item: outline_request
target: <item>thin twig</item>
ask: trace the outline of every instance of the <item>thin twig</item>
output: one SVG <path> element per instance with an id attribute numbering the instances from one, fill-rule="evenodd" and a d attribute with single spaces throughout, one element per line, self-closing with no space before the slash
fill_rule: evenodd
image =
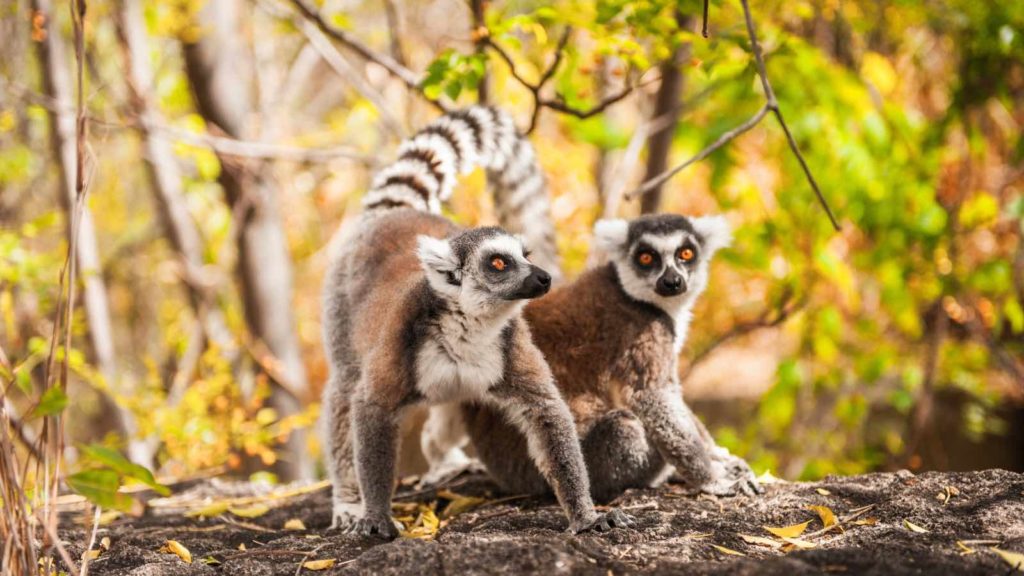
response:
<path id="1" fill-rule="evenodd" d="M 291 21 L 302 33 L 313 48 L 329 66 L 377 109 L 386 128 L 399 139 L 405 138 L 406 132 L 381 93 L 369 84 L 353 67 L 335 47 L 317 25 L 305 18 L 270 1 L 259 1 L 258 5 L 274 17 Z"/>
<path id="2" fill-rule="evenodd" d="M 751 43 L 751 47 L 757 68 L 768 103 L 771 109 L 786 135 L 789 146 L 799 162 L 809 183 L 813 189 L 819 202 L 825 211 L 834 229 L 839 232 L 840 228 L 837 220 L 819 188 L 817 183 L 810 171 L 784 119 L 768 77 L 762 51 L 758 41 L 748 0 L 741 0 L 746 26 Z"/>
<path id="3" fill-rule="evenodd" d="M 861 516 L 874 509 L 876 505 L 870 505 L 855 509 L 849 514 L 839 518 L 835 524 L 824 528 L 817 531 L 804 534 L 802 538 L 806 539 L 812 537 L 818 536 L 835 529 L 842 527 L 843 523 L 849 522 Z"/>
<path id="4" fill-rule="evenodd" d="M 85 552 L 82 560 L 82 564 L 80 572 L 80 576 L 88 576 L 89 553 L 93 548 L 95 544 L 102 510 L 100 506 L 96 505 L 94 515 L 94 520 L 88 545 Z"/>
<path id="5" fill-rule="evenodd" d="M 760 122 L 769 111 L 773 113 L 786 135 L 787 143 L 798 161 L 819 202 L 825 211 L 831 224 L 836 231 L 840 231 L 840 226 L 812 174 L 780 110 L 776 96 L 769 81 L 761 47 L 758 41 L 748 0 L 741 0 L 748 34 L 751 44 L 751 48 L 756 68 L 766 100 L 765 105 L 750 119 L 736 128 L 722 135 L 719 139 L 690 159 L 666 172 L 652 178 L 645 182 L 637 189 L 626 195 L 626 199 L 633 199 L 655 189 L 683 169 L 697 161 L 702 160 L 728 142 L 748 131 Z"/>
<path id="6" fill-rule="evenodd" d="M 645 194 L 661 185 L 681 171 L 691 165 L 702 160 L 732 140 L 756 126 L 767 114 L 770 109 L 766 102 L 752 117 L 742 124 L 723 134 L 714 142 L 687 160 L 666 172 L 652 178 L 643 183 L 639 188 L 625 195 L 625 200 L 631 200 Z"/>
<path id="7" fill-rule="evenodd" d="M 243 140 L 206 134 L 198 134 L 171 126 L 159 125 L 154 127 L 157 131 L 173 137 L 180 142 L 197 146 L 208 147 L 219 155 L 243 158 L 290 160 L 300 162 L 320 162 L 340 158 L 348 159 L 365 164 L 373 164 L 377 161 L 372 157 L 343 146 L 319 148 L 307 148 Z"/>
<path id="8" fill-rule="evenodd" d="M 628 84 L 623 90 L 604 99 L 593 106 L 585 109 L 577 108 L 566 103 L 561 97 L 551 98 L 544 98 L 542 92 L 547 83 L 552 79 L 561 63 L 567 45 L 572 33 L 572 27 L 567 27 L 560 38 L 551 65 L 546 68 L 537 83 L 533 83 L 523 77 L 510 54 L 498 44 L 494 40 L 489 34 L 485 35 L 484 41 L 506 64 L 512 77 L 524 88 L 530 92 L 534 101 L 534 105 L 529 126 L 524 132 L 529 135 L 536 127 L 540 109 L 546 108 L 581 119 L 586 119 L 601 113 L 609 107 L 626 98 L 641 84 L 637 83 Z"/>
<path id="9" fill-rule="evenodd" d="M 807 304 L 805 299 L 791 303 L 792 293 L 788 291 L 784 293 L 774 311 L 770 309 L 763 312 L 753 321 L 739 323 L 717 338 L 709 345 L 694 355 L 681 379 L 684 380 L 693 373 L 697 366 L 709 358 L 713 352 L 721 346 L 737 338 L 762 329 L 778 327 Z"/>
<path id="10" fill-rule="evenodd" d="M 444 101 L 427 97 L 422 90 L 420 76 L 407 68 L 388 55 L 376 52 L 344 30 L 330 23 L 320 14 L 319 10 L 310 5 L 304 0 L 290 0 L 303 16 L 313 21 L 322 32 L 339 42 L 368 61 L 378 64 L 409 87 L 421 95 L 425 99 L 444 112 L 452 111 L 452 106 Z"/>
<path id="11" fill-rule="evenodd" d="M 702 35 L 705 39 L 709 37 L 708 30 L 709 0 L 704 0 L 703 4 L 702 23 Z"/>
<path id="12" fill-rule="evenodd" d="M 295 571 L 295 576 L 299 576 L 300 575 L 306 561 L 317 554 L 321 549 L 328 545 L 326 544 L 321 544 L 305 554 L 301 560 L 299 560 L 298 565 Z"/>

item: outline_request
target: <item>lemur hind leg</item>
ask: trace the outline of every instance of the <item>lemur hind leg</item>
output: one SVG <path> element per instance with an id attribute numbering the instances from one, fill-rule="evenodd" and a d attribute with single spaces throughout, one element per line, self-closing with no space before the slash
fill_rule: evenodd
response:
<path id="1" fill-rule="evenodd" d="M 505 492 L 515 494 L 541 494 L 550 492 L 550 488 L 529 455 L 526 438 L 501 414 L 490 407 L 467 403 L 461 406 L 461 416 L 466 427 L 470 430 L 474 448 L 492 480 Z"/>
<path id="2" fill-rule="evenodd" d="M 350 527 L 362 514 L 362 504 L 356 475 L 352 440 L 350 395 L 359 379 L 358 369 L 347 370 L 343 369 L 332 375 L 323 393 L 322 435 L 326 452 L 326 468 L 332 484 L 332 529 Z"/>
<path id="3" fill-rule="evenodd" d="M 431 406 L 421 434 L 421 450 L 429 466 L 428 470 L 422 477 L 418 485 L 422 487 L 427 486 L 437 486 L 445 483 L 465 472 L 476 472 L 483 471 L 484 467 L 478 460 L 467 455 L 465 449 L 469 442 L 459 403 L 452 402 L 444 404 Z"/>
<path id="4" fill-rule="evenodd" d="M 664 476 L 667 464 L 656 447 L 648 438 L 642 423 L 629 410 L 614 410 L 605 414 L 592 425 L 581 442 L 581 446 L 587 464 L 591 485 L 591 493 L 597 502 L 606 502 L 612 500 L 628 488 L 649 487 Z"/>

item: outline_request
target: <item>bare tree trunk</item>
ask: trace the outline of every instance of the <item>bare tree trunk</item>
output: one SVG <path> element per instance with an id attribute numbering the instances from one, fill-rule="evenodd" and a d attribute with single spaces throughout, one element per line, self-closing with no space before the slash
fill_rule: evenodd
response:
<path id="1" fill-rule="evenodd" d="M 119 4 L 118 31 L 124 46 L 128 72 L 127 76 L 130 92 L 130 104 L 138 122 L 145 150 L 145 159 L 157 206 L 166 234 L 182 263 L 184 280 L 197 316 L 203 324 L 206 337 L 223 349 L 231 349 L 233 345 L 223 316 L 213 301 L 211 288 L 204 279 L 202 269 L 204 264 L 202 239 L 195 222 L 187 208 L 182 185 L 183 180 L 170 142 L 156 134 L 156 128 L 164 122 L 161 115 L 152 103 L 151 88 L 155 80 L 147 55 L 147 40 L 141 5 L 133 0 L 122 0 Z"/>
<path id="2" fill-rule="evenodd" d="M 668 159 L 676 126 L 681 110 L 681 97 L 684 79 L 682 69 L 689 52 L 688 45 L 680 45 L 674 48 L 672 55 L 661 65 L 661 84 L 656 96 L 655 108 L 652 114 L 652 121 L 659 125 L 649 136 L 647 146 L 647 160 L 643 182 L 660 175 L 668 169 Z M 641 213 L 657 213 L 661 202 L 662 186 L 658 186 L 641 198 Z M 689 24 L 690 19 L 677 13 L 676 18 L 679 28 L 686 28 Z"/>
<path id="3" fill-rule="evenodd" d="M 66 217 L 69 233 L 76 193 L 75 180 L 76 151 L 72 85 L 66 45 L 57 26 L 53 26 L 53 12 L 49 0 L 32 0 L 31 5 L 34 12 L 45 19 L 45 38 L 36 43 L 40 60 L 44 92 L 55 103 L 51 111 L 51 135 L 53 150 L 60 173 L 62 191 L 59 198 Z M 94 223 L 90 209 L 84 206 L 81 215 L 75 256 L 82 284 L 82 296 L 86 315 L 93 362 L 111 389 L 116 389 L 118 373 L 115 352 L 113 331 L 105 287 L 102 277 Z M 101 394 L 102 410 L 106 415 L 105 422 L 114 423 L 114 428 L 128 440 L 128 450 L 130 459 L 146 466 L 152 466 L 151 456 L 142 444 L 132 439 L 137 429 L 134 419 L 128 411 L 120 409 L 107 394 Z"/>
<path id="4" fill-rule="evenodd" d="M 485 15 L 487 0 L 471 0 L 470 4 L 473 28 L 471 34 L 474 40 L 476 54 L 483 54 L 486 49 L 486 39 L 483 34 L 486 28 Z M 478 88 L 478 102 L 481 104 L 488 104 L 490 100 L 490 81 L 489 74 L 485 71 L 479 81 Z"/>
<path id="5" fill-rule="evenodd" d="M 222 168 L 219 180 L 227 201 L 238 218 L 238 272 L 247 323 L 252 334 L 266 346 L 280 364 L 280 369 L 269 375 L 278 382 L 271 398 L 271 404 L 282 417 L 298 413 L 308 388 L 306 372 L 302 362 L 292 309 L 292 265 L 273 190 L 268 174 L 270 166 L 261 162 L 241 163 L 221 156 Z M 252 139 L 250 116 L 255 107 L 252 91 L 253 76 L 252 57 L 244 41 L 239 3 L 235 0 L 221 0 L 206 3 L 201 13 L 204 35 L 198 42 L 184 45 L 186 68 L 199 111 L 209 123 L 233 138 Z M 288 439 L 288 453 L 276 469 L 285 480 L 313 477 L 313 462 L 307 450 L 305 431 L 294 431 Z"/>

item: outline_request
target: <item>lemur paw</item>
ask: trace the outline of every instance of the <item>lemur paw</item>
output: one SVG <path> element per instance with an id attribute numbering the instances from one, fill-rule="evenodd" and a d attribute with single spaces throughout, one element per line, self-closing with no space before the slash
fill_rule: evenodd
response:
<path id="1" fill-rule="evenodd" d="M 356 520 L 343 531 L 347 534 L 352 534 L 362 536 L 373 536 L 388 540 L 392 540 L 398 536 L 402 526 L 396 522 L 388 515 L 377 515 L 373 516 L 367 516 Z"/>
<path id="2" fill-rule="evenodd" d="M 764 493 L 764 489 L 759 483 L 755 474 L 746 461 L 736 456 L 727 453 L 724 457 L 720 457 L 719 461 L 725 469 L 725 478 L 733 481 L 737 486 L 738 492 L 749 496 L 759 495 Z"/>
<path id="3" fill-rule="evenodd" d="M 361 505 L 352 503 L 337 503 L 333 505 L 331 530 L 345 530 L 351 526 L 359 518 Z"/>
<path id="4" fill-rule="evenodd" d="M 591 522 L 575 523 L 570 526 L 570 531 L 575 534 L 578 534 L 591 531 L 600 533 L 607 532 L 615 528 L 630 528 L 636 526 L 636 519 L 632 516 L 618 509 L 613 509 L 598 515 Z"/>

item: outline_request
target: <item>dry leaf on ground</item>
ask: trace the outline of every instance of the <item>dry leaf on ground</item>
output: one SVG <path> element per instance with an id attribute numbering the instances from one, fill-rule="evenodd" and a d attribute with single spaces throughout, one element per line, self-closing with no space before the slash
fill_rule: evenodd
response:
<path id="1" fill-rule="evenodd" d="M 182 544 L 175 540 L 168 540 L 160 550 L 163 553 L 172 553 L 178 556 L 183 562 L 191 564 L 192 562 L 192 556 L 190 551 Z"/>
<path id="2" fill-rule="evenodd" d="M 929 530 L 913 523 L 908 520 L 904 519 L 903 523 L 906 528 L 913 532 L 918 533 L 928 533 Z"/>
<path id="3" fill-rule="evenodd" d="M 801 535 L 807 528 L 811 521 L 807 521 L 802 523 L 783 527 L 774 527 L 762 526 L 765 530 L 781 538 L 795 538 Z"/>
<path id="4" fill-rule="evenodd" d="M 1024 554 L 1010 551 L 1002 550 L 992 546 L 991 550 L 997 554 L 1016 571 L 1024 571 Z"/>
<path id="5" fill-rule="evenodd" d="M 730 555 L 741 556 L 745 556 L 745 554 L 741 552 L 734 550 L 721 546 L 712 544 L 712 547 L 724 554 Z"/>
<path id="6" fill-rule="evenodd" d="M 305 562 L 301 565 L 305 569 L 313 571 L 319 571 L 328 569 L 334 567 L 336 560 L 334 559 L 323 559 L 321 560 L 314 560 Z"/>
<path id="7" fill-rule="evenodd" d="M 289 530 L 306 530 L 306 527 L 301 519 L 295 518 L 286 521 L 282 529 Z"/>
<path id="8" fill-rule="evenodd" d="M 186 512 L 184 516 L 192 518 L 196 517 L 205 518 L 218 516 L 228 511 L 229 506 L 227 502 L 215 502 L 206 506 Z"/>
<path id="9" fill-rule="evenodd" d="M 228 510 L 233 515 L 244 518 L 256 518 L 265 514 L 270 510 L 267 506 L 258 504 L 248 507 L 229 507 Z"/>
<path id="10" fill-rule="evenodd" d="M 837 525 L 838 523 L 835 515 L 831 509 L 825 506 L 816 505 L 812 505 L 807 507 L 817 513 L 823 524 L 823 527 L 827 529 Z"/>

